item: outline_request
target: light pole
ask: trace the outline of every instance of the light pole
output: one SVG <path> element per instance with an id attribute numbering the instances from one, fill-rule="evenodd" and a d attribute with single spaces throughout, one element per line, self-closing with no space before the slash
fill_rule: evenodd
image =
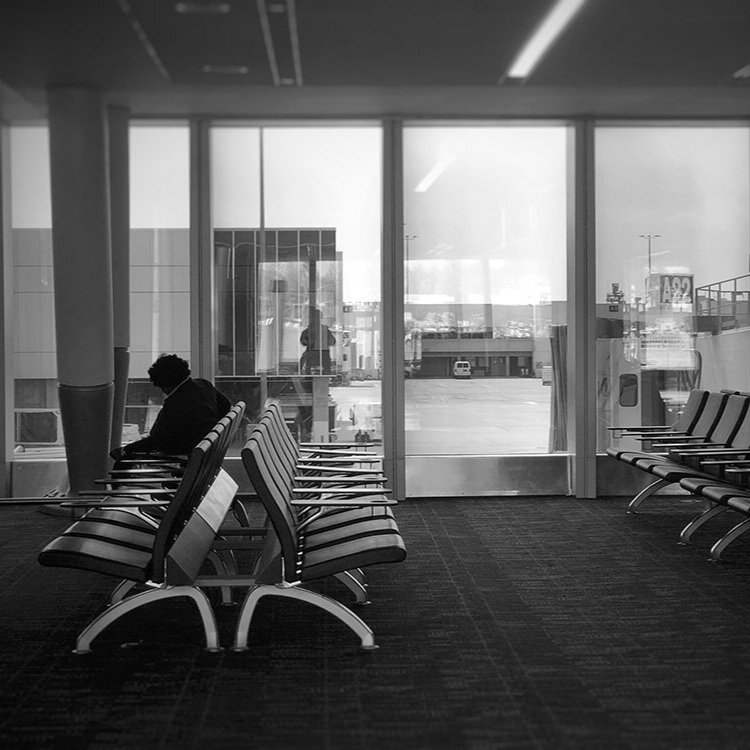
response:
<path id="1" fill-rule="evenodd" d="M 641 238 L 647 239 L 648 247 L 648 274 L 650 277 L 652 270 L 652 240 L 656 238 L 660 237 L 660 234 L 643 234 L 638 236 Z"/>

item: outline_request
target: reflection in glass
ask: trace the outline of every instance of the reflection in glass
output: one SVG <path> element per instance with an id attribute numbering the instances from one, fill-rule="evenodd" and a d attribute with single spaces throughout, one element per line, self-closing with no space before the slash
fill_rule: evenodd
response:
<path id="1" fill-rule="evenodd" d="M 380 129 L 367 127 L 341 128 L 214 127 L 211 132 L 217 353 L 216 362 L 217 383 L 232 398 L 247 401 L 251 419 L 268 397 L 279 399 L 298 438 L 353 440 L 362 423 L 357 414 L 380 412 L 379 358 Z M 371 380 L 366 385 L 362 372 L 367 366 Z"/>
<path id="2" fill-rule="evenodd" d="M 630 424 L 669 424 L 676 420 L 691 388 L 748 390 L 750 386 L 748 320 L 749 283 L 747 253 L 750 230 L 747 208 L 750 197 L 748 128 L 732 126 L 683 126 L 599 127 L 596 132 L 597 282 L 597 348 L 598 450 L 605 451 L 613 437 L 607 426 Z M 629 397 L 623 398 L 618 383 L 630 382 Z M 631 442 L 627 447 L 640 447 L 632 438 L 622 438 Z"/>

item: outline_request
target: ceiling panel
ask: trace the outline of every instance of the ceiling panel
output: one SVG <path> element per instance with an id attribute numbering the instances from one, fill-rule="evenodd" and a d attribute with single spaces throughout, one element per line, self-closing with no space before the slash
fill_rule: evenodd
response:
<path id="1" fill-rule="evenodd" d="M 376 3 L 365 0 L 298 0 L 299 36 L 305 83 L 312 85 L 448 86 L 457 85 L 494 86 L 502 76 L 524 39 L 550 4 L 548 0 L 506 0 L 500 3 L 480 0 L 381 0 Z"/>
<path id="2" fill-rule="evenodd" d="M 750 2 L 745 0 L 602 0 L 590 0 L 566 32 L 560 43 L 554 46 L 531 78 L 534 85 L 555 86 L 724 86 L 733 84 L 732 73 L 750 62 Z"/>
<path id="3" fill-rule="evenodd" d="M 227 0 L 231 11 L 217 15 L 185 15 L 175 11 L 176 0 L 3 0 L 0 28 L 0 116 L 3 102 L 19 95 L 43 112 L 46 87 L 56 85 L 96 86 L 108 92 L 111 100 L 131 106 L 137 115 L 170 112 L 236 115 L 257 101 L 272 112 L 328 106 L 347 97 L 350 110 L 408 106 L 409 89 L 455 113 L 469 91 L 476 105 L 513 100 L 521 103 L 517 110 L 533 112 L 534 96 L 554 104 L 563 95 L 581 109 L 603 90 L 708 87 L 732 100 L 734 108 L 746 107 L 747 80 L 734 80 L 732 73 L 750 63 L 750 0 L 590 0 L 523 86 L 502 82 L 503 75 L 525 39 L 552 4 L 552 0 Z"/>

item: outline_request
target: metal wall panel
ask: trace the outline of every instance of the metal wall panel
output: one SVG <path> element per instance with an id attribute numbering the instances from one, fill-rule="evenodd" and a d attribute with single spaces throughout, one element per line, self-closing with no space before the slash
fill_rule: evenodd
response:
<path id="1" fill-rule="evenodd" d="M 550 454 L 546 455 L 469 456 L 409 456 L 406 465 L 406 481 L 409 497 L 464 497 L 525 495 L 570 495 L 569 463 L 571 458 L 566 454 Z"/>

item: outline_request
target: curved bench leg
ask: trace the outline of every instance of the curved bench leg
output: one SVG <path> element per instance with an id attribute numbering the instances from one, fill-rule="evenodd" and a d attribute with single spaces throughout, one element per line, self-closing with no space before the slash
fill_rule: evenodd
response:
<path id="1" fill-rule="evenodd" d="M 356 568 L 346 571 L 362 584 L 362 586 L 366 588 L 368 586 L 364 572 L 361 568 Z"/>
<path id="2" fill-rule="evenodd" d="M 750 517 L 736 525 L 731 529 L 719 540 L 713 545 L 710 551 L 710 559 L 717 562 L 726 548 L 740 536 L 750 529 Z"/>
<path id="3" fill-rule="evenodd" d="M 230 549 L 226 556 L 223 551 L 212 550 L 208 554 L 206 559 L 213 565 L 214 571 L 218 574 L 233 575 L 237 572 L 235 559 L 233 554 Z M 231 587 L 225 586 L 220 586 L 221 596 L 221 602 L 223 606 L 230 606 L 234 604 L 233 600 Z"/>
<path id="4" fill-rule="evenodd" d="M 658 479 L 638 493 L 629 503 L 627 511 L 629 513 L 636 513 L 638 508 L 646 499 L 652 495 L 659 489 L 671 483 L 664 479 Z"/>
<path id="5" fill-rule="evenodd" d="M 238 620 L 233 651 L 243 651 L 247 649 L 248 630 L 257 603 L 264 596 L 280 596 L 300 600 L 318 607 L 332 614 L 351 629 L 360 638 L 362 648 L 368 650 L 376 649 L 373 632 L 365 622 L 354 613 L 342 604 L 322 594 L 300 587 L 289 587 L 273 585 L 260 585 L 250 590 L 245 598 Z"/>
<path id="6" fill-rule="evenodd" d="M 344 571 L 333 575 L 338 580 L 354 594 L 356 603 L 359 604 L 369 604 L 368 594 L 364 584 L 350 571 Z"/>
<path id="7" fill-rule="evenodd" d="M 112 592 L 110 596 L 109 603 L 110 605 L 114 605 L 126 597 L 131 590 L 137 585 L 137 582 L 125 579 L 118 584 Z"/>
<path id="8" fill-rule="evenodd" d="M 210 651 L 219 651 L 218 632 L 214 615 L 207 597 L 203 592 L 198 589 L 187 586 L 153 589 L 139 593 L 116 603 L 103 612 L 88 625 L 78 636 L 74 653 L 82 654 L 90 652 L 90 643 L 112 623 L 127 613 L 145 604 L 164 599 L 185 596 L 192 598 L 198 609 L 203 624 L 206 637 L 206 648 Z"/>
<path id="9" fill-rule="evenodd" d="M 249 527 L 250 523 L 246 508 L 242 502 L 236 498 L 232 502 L 231 508 L 234 515 L 241 527 Z"/>
<path id="10" fill-rule="evenodd" d="M 683 529 L 680 535 L 680 544 L 688 544 L 693 535 L 705 522 L 729 509 L 727 507 L 719 504 L 714 504 L 694 517 Z"/>

